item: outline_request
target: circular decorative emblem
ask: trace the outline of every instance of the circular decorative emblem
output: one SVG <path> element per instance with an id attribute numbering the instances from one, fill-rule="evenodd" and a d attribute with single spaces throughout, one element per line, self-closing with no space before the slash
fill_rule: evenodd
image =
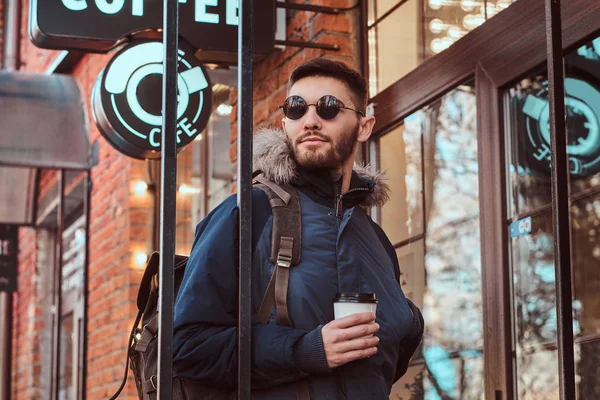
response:
<path id="1" fill-rule="evenodd" d="M 594 174 L 600 170 L 600 92 L 588 82 L 570 76 L 565 81 L 568 143 L 567 148 L 570 170 L 573 177 L 582 177 Z M 528 95 L 523 104 L 522 110 L 525 115 L 528 140 L 533 150 L 533 161 L 539 170 L 545 173 L 550 172 L 550 133 L 548 92 L 545 88 L 534 95 Z"/>
<path id="2" fill-rule="evenodd" d="M 163 43 L 152 41 L 133 44 L 119 51 L 99 76 L 94 87 L 92 98 L 92 107 L 94 116 L 101 133 L 117 150 L 129 156 L 140 159 L 153 159 L 160 158 L 162 119 L 162 93 Z M 212 90 L 206 70 L 194 56 L 195 50 L 184 42 L 179 41 L 177 128 L 177 149 L 187 146 L 205 127 L 211 114 L 212 100 Z"/>

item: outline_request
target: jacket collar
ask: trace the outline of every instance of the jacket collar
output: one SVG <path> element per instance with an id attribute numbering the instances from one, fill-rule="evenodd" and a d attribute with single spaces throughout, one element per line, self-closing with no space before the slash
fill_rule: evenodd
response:
<path id="1" fill-rule="evenodd" d="M 334 175 L 320 179 L 309 172 L 301 170 L 296 164 L 292 156 L 292 143 L 283 131 L 275 129 L 264 129 L 256 133 L 253 139 L 254 143 L 253 159 L 254 171 L 261 171 L 265 178 L 279 184 L 311 184 L 320 187 L 324 179 L 333 183 L 340 178 Z M 364 187 L 370 189 L 361 196 L 358 204 L 364 207 L 381 206 L 389 200 L 389 187 L 384 181 L 384 174 L 376 171 L 372 171 L 368 166 L 355 165 L 351 182 L 351 188 Z M 325 195 L 329 195 L 328 190 L 323 189 Z"/>

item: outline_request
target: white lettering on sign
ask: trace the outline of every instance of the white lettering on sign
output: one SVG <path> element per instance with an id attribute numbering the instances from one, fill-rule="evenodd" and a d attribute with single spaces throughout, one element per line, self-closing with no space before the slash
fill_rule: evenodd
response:
<path id="1" fill-rule="evenodd" d="M 225 21 L 227 25 L 235 26 L 239 25 L 239 0 L 195 0 L 195 21 L 202 23 L 219 24 L 221 15 L 207 11 L 207 7 L 218 7 L 220 1 L 226 1 L 225 10 Z M 119 13 L 126 4 L 126 0 L 62 0 L 63 5 L 68 9 L 72 11 L 82 11 L 88 8 L 88 2 L 94 2 L 99 11 L 105 14 L 110 15 Z M 131 0 L 131 10 L 132 16 L 144 16 L 144 0 Z M 187 0 L 179 0 L 179 3 L 187 3 Z"/>
<path id="2" fill-rule="evenodd" d="M 64 6 L 70 10 L 76 11 L 80 11 L 84 10 L 88 7 L 87 4 L 87 0 L 62 0 Z"/>
<path id="3" fill-rule="evenodd" d="M 219 24 L 219 15 L 212 13 L 208 13 L 206 9 L 207 6 L 214 6 L 212 7 L 218 6 L 218 0 L 196 0 L 195 7 L 195 18 L 196 22 L 208 23 L 215 24 Z"/>
<path id="4" fill-rule="evenodd" d="M 187 137 L 193 137 L 197 132 L 198 131 L 194 128 L 195 129 L 189 129 L 194 127 L 188 122 L 187 116 L 178 123 L 179 127 L 189 136 Z"/>
<path id="5" fill-rule="evenodd" d="M 239 16 L 238 12 L 239 8 L 239 0 L 227 0 L 226 5 L 226 21 L 227 25 L 231 25 L 235 26 L 239 25 Z"/>
<path id="6" fill-rule="evenodd" d="M 132 7 L 132 14 L 135 16 L 143 16 L 144 12 L 144 0 L 133 0 Z"/>
<path id="7" fill-rule="evenodd" d="M 115 14 L 119 12 L 123 8 L 125 1 L 126 0 L 112 0 L 109 4 L 108 0 L 95 0 L 96 5 L 100 11 L 106 14 Z"/>
<path id="8" fill-rule="evenodd" d="M 193 127 L 186 117 L 177 123 L 179 128 L 176 132 L 177 140 L 177 144 L 181 144 L 181 140 L 180 136 L 184 133 L 189 137 L 193 137 L 197 133 L 197 129 L 193 128 Z M 148 141 L 152 147 L 158 148 L 160 146 L 161 142 L 160 136 L 162 131 L 160 128 L 153 128 L 148 135 Z"/>
<path id="9" fill-rule="evenodd" d="M 156 141 L 156 135 L 161 133 L 161 129 L 157 128 L 153 128 L 150 132 L 148 136 L 149 142 L 151 146 L 155 147 L 159 147 L 160 145 L 160 138 L 159 141 Z"/>

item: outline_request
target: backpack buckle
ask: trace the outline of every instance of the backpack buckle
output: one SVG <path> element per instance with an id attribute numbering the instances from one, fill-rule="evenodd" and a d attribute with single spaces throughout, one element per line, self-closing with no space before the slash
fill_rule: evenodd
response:
<path id="1" fill-rule="evenodd" d="M 293 247 L 294 237 L 289 237 L 281 236 L 280 241 L 279 248 L 276 261 L 278 266 L 281 267 L 290 268 L 292 263 L 293 255 Z"/>
<path id="2" fill-rule="evenodd" d="M 290 268 L 291 266 L 292 258 L 291 256 L 287 256 L 280 253 L 281 254 L 278 254 L 277 262 L 277 266 L 286 268 Z"/>

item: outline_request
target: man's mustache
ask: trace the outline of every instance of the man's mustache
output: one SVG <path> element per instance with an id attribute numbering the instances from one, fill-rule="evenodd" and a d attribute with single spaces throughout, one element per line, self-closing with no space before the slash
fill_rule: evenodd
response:
<path id="1" fill-rule="evenodd" d="M 298 144 L 310 137 L 314 137 L 324 141 L 325 142 L 329 142 L 330 138 L 323 134 L 315 131 L 310 131 L 303 134 L 296 139 L 295 144 Z"/>

